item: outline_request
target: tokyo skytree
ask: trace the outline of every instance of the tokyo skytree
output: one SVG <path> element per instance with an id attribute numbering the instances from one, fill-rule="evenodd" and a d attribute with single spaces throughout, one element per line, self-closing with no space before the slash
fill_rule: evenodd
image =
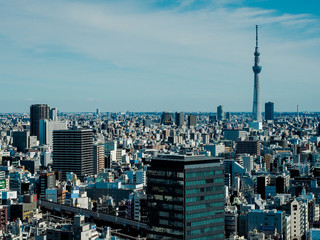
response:
<path id="1" fill-rule="evenodd" d="M 258 45 L 258 25 L 256 25 L 256 45 L 254 55 L 254 66 L 251 68 L 253 68 L 254 76 L 254 85 L 253 104 L 253 108 L 252 115 L 253 121 L 256 121 L 261 122 L 262 120 L 261 113 L 260 94 L 260 87 L 259 74 L 261 71 L 262 67 L 260 65 L 259 67 L 260 55 Z"/>

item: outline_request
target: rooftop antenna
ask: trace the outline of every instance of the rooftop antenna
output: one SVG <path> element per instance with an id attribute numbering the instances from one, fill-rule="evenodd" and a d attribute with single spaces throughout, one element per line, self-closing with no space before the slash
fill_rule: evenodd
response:
<path id="1" fill-rule="evenodd" d="M 258 47 L 258 25 L 256 25 L 256 47 Z"/>

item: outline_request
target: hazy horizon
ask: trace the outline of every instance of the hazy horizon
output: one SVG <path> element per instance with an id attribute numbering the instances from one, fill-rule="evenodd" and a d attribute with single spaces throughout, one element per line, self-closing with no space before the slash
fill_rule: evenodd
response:
<path id="1" fill-rule="evenodd" d="M 317 69 L 320 64 L 320 3 L 314 0 L 304 4 L 298 1 L 291 1 L 290 5 L 273 0 L 258 1 L 246 0 L 241 1 L 231 0 L 224 1 L 162 0 L 143 1 L 139 0 L 97 1 L 75 1 L 77 2 L 31 0 L 26 2 L 13 0 L 14 1 L 0 1 L 0 80 L 2 88 L 0 112 L 28 112 L 30 105 L 36 102 L 45 103 L 64 112 L 94 111 L 98 107 L 104 112 L 120 112 L 124 111 L 141 112 L 166 111 L 215 112 L 218 105 L 223 105 L 226 112 L 248 112 L 252 111 L 253 91 L 253 66 L 255 41 L 255 25 L 259 24 L 259 42 L 262 71 L 260 75 L 261 108 L 264 112 L 264 102 L 274 102 L 275 111 L 284 112 L 295 112 L 297 103 L 302 111 L 320 111 L 317 101 L 320 85 Z"/>

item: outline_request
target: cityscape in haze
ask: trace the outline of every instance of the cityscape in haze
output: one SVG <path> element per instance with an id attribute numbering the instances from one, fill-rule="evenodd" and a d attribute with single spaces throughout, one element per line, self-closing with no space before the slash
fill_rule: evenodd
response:
<path id="1" fill-rule="evenodd" d="M 0 102 L 0 239 L 9 240 L 103 240 L 147 239 L 234 240 L 320 240 L 320 112 L 317 100 L 320 87 L 317 70 L 320 60 L 320 4 L 314 0 L 283 3 L 273 0 L 227 0 L 172 0 L 62 1 L 0 1 L 0 80 L 2 88 Z"/>

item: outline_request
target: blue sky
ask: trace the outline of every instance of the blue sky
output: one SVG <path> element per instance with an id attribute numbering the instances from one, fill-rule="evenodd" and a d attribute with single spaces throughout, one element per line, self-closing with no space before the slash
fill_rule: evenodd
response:
<path id="1" fill-rule="evenodd" d="M 261 102 L 274 101 L 276 111 L 295 111 L 297 103 L 302 111 L 320 111 L 318 100 L 320 85 L 318 70 L 320 63 L 320 7 L 318 1 L 295 1 L 251 0 L 159 0 L 59 1 L 8 1 L 0 0 L 0 80 L 1 86 L 0 103 L 0 112 L 27 112 L 32 103 L 46 103 L 57 108 L 61 111 L 94 111 L 98 107 L 103 111 L 117 112 L 122 111 L 215 111 L 218 105 L 223 104 L 225 111 L 252 111 L 253 75 L 252 69 L 255 38 L 255 24 L 259 25 L 260 46 L 262 71 L 261 76 Z"/>

